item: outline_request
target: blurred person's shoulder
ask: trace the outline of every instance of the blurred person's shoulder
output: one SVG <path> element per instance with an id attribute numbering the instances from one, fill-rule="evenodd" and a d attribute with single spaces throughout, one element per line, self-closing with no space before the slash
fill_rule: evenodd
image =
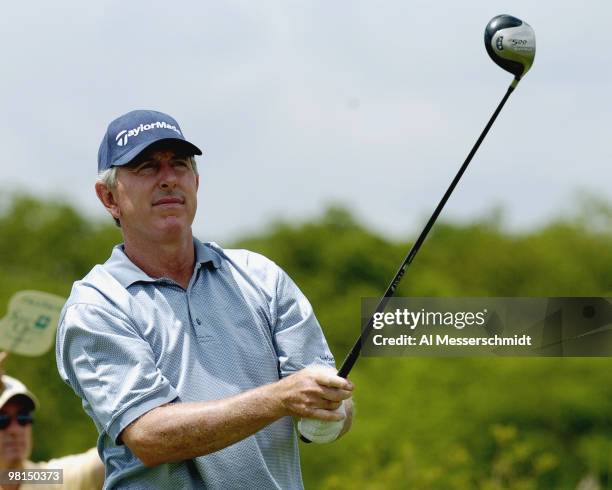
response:
<path id="1" fill-rule="evenodd" d="M 62 470 L 63 483 L 61 485 L 62 490 L 92 490 L 102 488 L 104 480 L 104 470 L 96 448 L 92 448 L 85 452 L 52 459 L 48 461 L 36 462 L 27 461 L 24 466 L 26 469 L 45 470 Z M 48 486 L 45 485 L 41 486 L 37 484 L 36 488 L 42 490 Z M 59 485 L 53 485 L 48 488 L 55 488 Z"/>

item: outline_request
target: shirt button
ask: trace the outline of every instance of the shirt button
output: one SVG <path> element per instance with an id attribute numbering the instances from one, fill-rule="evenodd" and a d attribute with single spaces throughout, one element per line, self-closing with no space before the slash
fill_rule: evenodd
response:
<path id="1" fill-rule="evenodd" d="M 199 325 L 201 325 L 202 322 L 201 321 L 199 318 L 196 318 L 196 323 Z"/>

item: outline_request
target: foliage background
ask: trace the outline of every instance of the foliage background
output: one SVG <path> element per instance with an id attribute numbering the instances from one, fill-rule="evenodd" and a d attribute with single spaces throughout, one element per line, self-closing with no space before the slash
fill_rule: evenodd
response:
<path id="1" fill-rule="evenodd" d="M 302 445 L 302 468 L 307 488 L 527 489 L 574 489 L 587 478 L 605 488 L 612 488 L 612 399 L 610 359 L 384 359 L 361 359 L 351 377 L 355 383 L 356 422 L 350 434 L 330 446 Z M 503 229 L 499 211 L 472 223 L 438 223 L 414 262 L 397 295 L 409 296 L 612 296 L 612 209 L 605 203 L 586 197 L 578 205 L 579 212 L 526 233 L 511 233 Z M 247 248 L 265 254 L 285 269 L 310 299 L 339 363 L 359 333 L 360 297 L 380 295 L 410 246 L 410 240 L 395 243 L 361 226 L 346 209 L 333 205 L 321 216 L 300 224 L 272 223 L 261 232 L 221 246 Z M 0 315 L 4 315 L 9 297 L 21 289 L 39 289 L 68 296 L 72 283 L 108 257 L 111 247 L 122 240 L 118 229 L 109 221 L 97 222 L 85 218 L 76 209 L 60 201 L 14 194 L 5 198 L 0 210 Z M 54 351 L 39 358 L 10 356 L 6 372 L 23 380 L 39 397 L 42 407 L 36 419 L 34 460 L 46 459 L 83 450 L 96 444 L 96 430 L 73 393 L 56 374 Z"/>

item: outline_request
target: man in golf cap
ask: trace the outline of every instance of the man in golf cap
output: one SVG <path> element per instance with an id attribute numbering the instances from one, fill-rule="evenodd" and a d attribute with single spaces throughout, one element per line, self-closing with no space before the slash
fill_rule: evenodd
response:
<path id="1" fill-rule="evenodd" d="M 191 235 L 199 178 L 193 155 L 201 155 L 200 149 L 185 139 L 177 121 L 163 113 L 137 109 L 118 118 L 109 125 L 99 150 L 97 196 L 122 230 L 124 243 L 115 247 L 106 263 L 95 266 L 83 280 L 76 282 L 60 318 L 56 350 L 59 371 L 63 379 L 76 391 L 99 431 L 98 447 L 103 455 L 107 473 L 105 488 L 302 488 L 297 439 L 292 417 L 300 418 L 300 432 L 315 442 L 331 442 L 350 428 L 352 383 L 335 375 L 334 360 L 309 303 L 287 274 L 264 256 L 243 250 L 225 250 L 214 243 L 203 243 Z"/>
<path id="2" fill-rule="evenodd" d="M 7 375 L 0 375 L 0 469 L 3 475 L 2 489 L 17 489 L 24 490 L 33 489 L 42 490 L 60 487 L 65 490 L 90 490 L 102 488 L 104 477 L 104 469 L 95 447 L 84 453 L 35 463 L 28 460 L 32 450 L 32 436 L 33 412 L 38 408 L 39 404 L 35 396 L 18 380 Z M 38 483 L 19 482 L 7 483 L 8 471 L 33 470 L 44 470 L 61 469 L 63 474 L 63 485 L 50 485 Z M 2 362 L 7 354 L 0 352 L 0 372 Z"/>

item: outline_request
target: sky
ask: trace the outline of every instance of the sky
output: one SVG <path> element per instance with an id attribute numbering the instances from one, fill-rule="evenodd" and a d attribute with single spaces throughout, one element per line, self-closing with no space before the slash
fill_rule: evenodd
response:
<path id="1" fill-rule="evenodd" d="M 186 137 L 205 151 L 198 161 L 201 178 L 194 232 L 201 239 L 225 242 L 256 231 L 277 218 L 296 223 L 320 215 L 329 204 L 343 204 L 368 226 L 391 237 L 408 237 L 417 232 L 433 210 L 513 78 L 490 60 L 483 44 L 483 29 L 492 17 L 503 12 L 519 17 L 534 27 L 538 46 L 534 65 L 513 94 L 444 210 L 443 218 L 462 221 L 489 216 L 494 208 L 503 208 L 506 227 L 518 230 L 533 228 L 557 216 L 574 212 L 577 192 L 586 192 L 612 202 L 610 131 L 612 71 L 609 22 L 612 10 L 610 1 L 473 1 L 469 2 L 393 1 L 245 1 L 129 2 L 11 2 L 3 7 L 0 34 L 4 60 L 0 88 L 3 157 L 0 192 L 24 191 L 44 197 L 61 197 L 92 217 L 104 218 L 105 212 L 94 193 L 98 147 L 109 121 L 132 109 L 153 109 L 172 114 L 179 122 Z"/>

